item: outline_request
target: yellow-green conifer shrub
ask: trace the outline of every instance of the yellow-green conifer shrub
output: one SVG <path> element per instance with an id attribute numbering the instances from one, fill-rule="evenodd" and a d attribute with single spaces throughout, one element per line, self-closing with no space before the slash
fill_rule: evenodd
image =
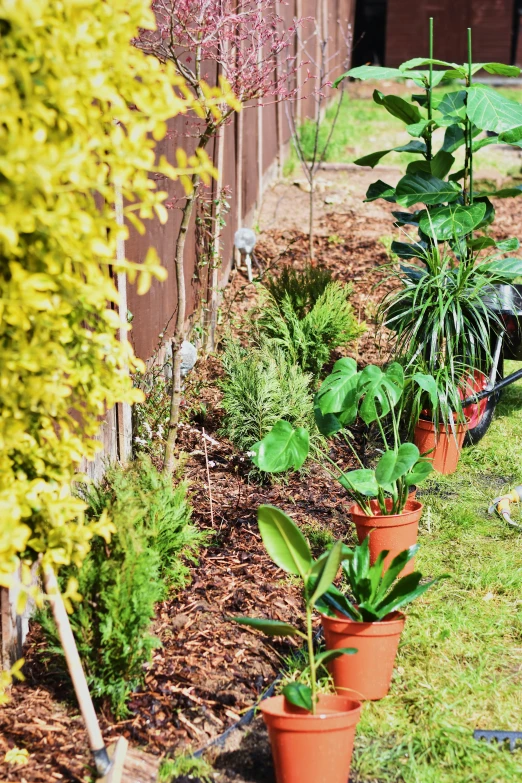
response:
<path id="1" fill-rule="evenodd" d="M 157 190 L 150 172 L 183 177 L 196 167 L 207 177 L 214 172 L 208 158 L 189 159 L 180 153 L 178 169 L 155 157 L 154 143 L 166 133 L 165 120 L 188 109 L 192 101 L 174 70 L 130 45 L 139 27 L 152 28 L 155 22 L 147 0 L 0 0 L 0 585 L 7 586 L 21 561 L 25 570 L 40 555 L 55 568 L 73 562 L 79 565 L 94 533 L 109 535 L 111 523 L 104 518 L 93 524 L 84 517 L 84 503 L 71 494 L 70 485 L 82 457 L 92 458 L 98 445 L 93 439 L 101 415 L 116 402 L 138 400 L 127 373 L 140 366 L 128 343 L 119 341 L 118 295 L 109 270 L 124 272 L 145 293 L 152 275 L 162 279 L 166 274 L 152 251 L 143 264 L 116 260 L 116 241 L 127 233 L 116 221 L 115 204 L 121 195 L 127 217 L 143 232 L 143 220 L 155 215 L 165 221 L 164 193 Z"/>

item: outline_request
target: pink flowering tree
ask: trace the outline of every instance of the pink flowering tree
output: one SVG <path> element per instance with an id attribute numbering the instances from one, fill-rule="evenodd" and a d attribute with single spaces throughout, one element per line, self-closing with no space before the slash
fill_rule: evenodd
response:
<path id="1" fill-rule="evenodd" d="M 191 131 L 195 138 L 197 157 L 230 119 L 234 111 L 246 105 L 259 105 L 267 101 L 281 101 L 294 98 L 296 93 L 294 76 L 298 67 L 294 53 L 297 22 L 287 29 L 276 11 L 276 0 L 153 0 L 152 7 L 157 17 L 157 30 L 143 31 L 134 43 L 140 49 L 164 62 L 172 61 L 200 106 Z M 164 470 L 171 473 L 175 465 L 175 446 L 177 438 L 181 397 L 181 346 L 183 341 L 186 312 L 184 261 L 186 237 L 200 183 L 199 175 L 195 173 L 188 179 L 189 193 L 182 202 L 181 223 L 174 254 L 178 298 L 174 333 L 172 339 L 173 382 L 170 415 L 165 451 Z M 215 83 L 216 77 L 226 101 L 219 109 L 208 105 L 209 83 Z"/>

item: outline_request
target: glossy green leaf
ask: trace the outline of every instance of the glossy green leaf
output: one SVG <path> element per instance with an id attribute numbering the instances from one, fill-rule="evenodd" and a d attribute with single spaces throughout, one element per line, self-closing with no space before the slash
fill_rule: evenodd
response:
<path id="1" fill-rule="evenodd" d="M 254 454 L 253 463 L 262 470 L 271 473 L 277 473 L 291 469 L 298 470 L 304 463 L 309 453 L 309 432 L 303 428 L 295 428 L 288 422 L 281 420 L 275 424 L 271 431 L 259 442 L 252 447 Z"/>
<path id="2" fill-rule="evenodd" d="M 395 195 L 396 202 L 406 207 L 419 203 L 434 205 L 455 201 L 459 196 L 461 192 L 459 185 L 453 182 L 449 182 L 423 172 L 419 172 L 412 174 L 406 174 L 399 182 L 396 188 Z"/>
<path id="3" fill-rule="evenodd" d="M 365 202 L 370 202 L 382 198 L 385 200 L 393 203 L 395 200 L 395 188 L 387 184 L 380 180 L 371 184 L 368 189 L 366 195 Z"/>
<path id="4" fill-rule="evenodd" d="M 438 386 L 435 378 L 431 375 L 418 372 L 413 375 L 412 381 L 415 383 L 428 394 L 432 408 L 436 408 L 438 401 Z"/>
<path id="5" fill-rule="evenodd" d="M 404 387 L 404 373 L 402 367 L 396 362 L 389 366 L 385 372 L 375 365 L 368 365 L 359 373 L 358 390 L 359 394 L 363 399 L 359 409 L 360 416 L 367 425 L 388 414 L 391 407 L 397 404 L 402 394 Z"/>
<path id="6" fill-rule="evenodd" d="M 335 616 L 336 612 L 339 612 L 343 615 L 347 616 L 352 619 L 358 621 L 362 621 L 362 616 L 354 605 L 350 602 L 348 598 L 333 585 L 329 589 L 316 603 L 317 610 L 329 616 Z"/>
<path id="7" fill-rule="evenodd" d="M 261 505 L 258 509 L 258 524 L 263 542 L 268 554 L 275 564 L 287 572 L 299 576 L 305 580 L 313 564 L 313 560 L 308 543 L 300 530 L 290 518 L 282 510 L 270 505 Z"/>
<path id="8" fill-rule="evenodd" d="M 394 216 L 397 226 L 412 225 L 418 226 L 421 215 L 423 211 L 416 211 L 412 213 L 406 212 L 393 211 L 392 214 Z"/>
<path id="9" fill-rule="evenodd" d="M 452 125 L 446 128 L 442 149 L 450 153 L 453 152 L 465 143 L 465 136 L 463 128 L 458 125 Z"/>
<path id="10" fill-rule="evenodd" d="M 500 136 L 496 136 L 483 138 L 473 142 L 472 149 L 474 153 L 478 152 L 481 149 L 490 145 L 499 143 Z"/>
<path id="11" fill-rule="evenodd" d="M 468 89 L 468 99 L 467 110 L 470 120 L 480 129 L 501 133 L 522 125 L 522 105 L 517 102 L 503 96 L 497 90 L 481 84 L 473 84 Z"/>
<path id="12" fill-rule="evenodd" d="M 352 411 L 354 420 L 357 414 L 357 389 L 358 379 L 357 364 L 354 359 L 345 357 L 335 362 L 331 373 L 323 382 L 316 397 L 317 404 L 323 415 L 330 413 L 339 413 L 346 410 Z"/>
<path id="13" fill-rule="evenodd" d="M 375 478 L 374 470 L 361 468 L 345 473 L 338 477 L 339 484 L 348 491 L 354 491 L 364 496 L 372 498 L 377 497 L 378 493 L 378 485 Z"/>
<path id="14" fill-rule="evenodd" d="M 495 247 L 503 252 L 512 252 L 518 250 L 520 243 L 517 238 L 512 238 L 496 241 L 491 237 L 482 236 L 484 237 L 478 237 L 468 241 L 468 246 L 474 250 L 480 250 Z"/>
<path id="15" fill-rule="evenodd" d="M 466 116 L 466 100 L 467 94 L 465 90 L 460 90 L 458 91 L 446 93 L 440 102 L 437 108 L 443 115 L 449 115 L 463 120 Z"/>
<path id="16" fill-rule="evenodd" d="M 420 453 L 417 447 L 412 443 L 402 443 L 396 452 L 391 450 L 385 452 L 379 460 L 375 469 L 375 474 L 377 482 L 381 485 L 390 485 L 406 474 L 413 467 L 420 457 Z"/>
<path id="17" fill-rule="evenodd" d="M 268 636 L 304 636 L 301 632 L 290 624 L 280 621 L 259 618 L 237 617 L 230 617 L 231 620 L 238 624 L 250 627 L 260 631 Z"/>
<path id="18" fill-rule="evenodd" d="M 315 662 L 317 666 L 324 665 L 330 661 L 335 659 L 341 656 L 346 654 L 350 655 L 355 654 L 358 652 L 357 648 L 336 648 L 338 649 L 327 650 L 318 654 L 315 658 Z"/>
<path id="19" fill-rule="evenodd" d="M 385 108 L 391 115 L 399 119 L 408 125 L 420 122 L 423 118 L 417 106 L 396 95 L 385 95 L 376 89 L 373 94 L 374 101 Z"/>
<path id="20" fill-rule="evenodd" d="M 419 225 L 423 233 L 440 241 L 448 240 L 467 235 L 481 223 L 486 213 L 486 205 L 482 203 L 477 203 L 469 206 L 453 205 L 446 207 L 441 207 L 433 210 L 422 218 Z"/>
<path id="21" fill-rule="evenodd" d="M 451 169 L 455 160 L 454 156 L 444 150 L 440 149 L 431 161 L 431 173 L 436 177 L 440 179 L 444 179 Z"/>
<path id="22" fill-rule="evenodd" d="M 423 585 L 418 584 L 423 576 L 418 572 L 414 572 L 398 580 L 394 587 L 378 606 L 378 611 L 381 617 L 385 617 L 393 611 L 397 611 L 423 595 L 427 590 L 442 579 L 449 578 L 448 574 L 443 575 Z"/>
<path id="23" fill-rule="evenodd" d="M 314 416 L 317 427 L 320 433 L 326 437 L 330 437 L 342 430 L 344 425 L 334 413 L 323 414 L 318 403 L 314 407 Z"/>
<path id="24" fill-rule="evenodd" d="M 313 712 L 312 692 L 309 686 L 299 683 L 293 682 L 290 683 L 282 689 L 282 693 L 288 702 L 293 705 L 301 708 L 309 712 Z"/>
<path id="25" fill-rule="evenodd" d="M 388 68 L 384 67 L 363 65 L 351 69 L 338 78 L 334 82 L 334 87 L 337 87 L 342 80 L 348 77 L 363 80 L 376 80 L 398 78 L 409 78 L 396 68 Z"/>
<path id="26" fill-rule="evenodd" d="M 426 151 L 426 146 L 424 142 L 412 141 L 407 144 L 397 147 L 368 154 L 354 161 L 355 165 L 374 167 L 383 157 L 392 152 L 406 152 L 424 154 Z"/>
<path id="27" fill-rule="evenodd" d="M 489 73 L 495 75 L 499 75 L 507 77 L 518 77 L 521 73 L 521 69 L 516 66 L 503 64 L 501 63 L 489 62 L 481 65 L 481 67 Z"/>
<path id="28" fill-rule="evenodd" d="M 502 188 L 496 191 L 488 192 L 488 197 L 507 198 L 517 197 L 522 194 L 522 185 L 514 186 L 515 187 Z"/>
<path id="29" fill-rule="evenodd" d="M 420 485 L 434 470 L 433 465 L 431 461 L 421 460 L 415 466 L 404 478 L 404 480 L 408 487 Z"/>
<path id="30" fill-rule="evenodd" d="M 417 544 L 402 551 L 394 557 L 383 575 L 378 589 L 376 592 L 376 606 L 384 598 L 387 592 L 391 587 L 403 569 L 411 559 L 415 557 L 419 549 L 419 545 Z"/>
<path id="31" fill-rule="evenodd" d="M 506 282 L 510 282 L 522 275 L 522 258 L 510 257 L 512 258 L 496 259 L 490 262 L 485 263 L 481 265 L 481 271 L 485 273 L 494 275 L 501 278 Z"/>
<path id="32" fill-rule="evenodd" d="M 426 243 L 417 242 L 412 244 L 397 241 L 393 241 L 390 249 L 392 253 L 404 259 L 421 258 L 427 247 Z"/>
<path id="33" fill-rule="evenodd" d="M 404 62 L 399 66 L 399 70 L 402 72 L 409 70 L 416 69 L 422 66 L 433 65 L 445 66 L 453 70 L 463 69 L 463 66 L 453 63 L 436 59 L 417 57 Z"/>
<path id="34" fill-rule="evenodd" d="M 325 560 L 317 581 L 315 585 L 314 591 L 310 599 L 312 607 L 318 599 L 329 589 L 338 573 L 342 558 L 342 551 L 343 545 L 341 541 L 337 541 L 329 552 L 328 556 Z"/>
<path id="35" fill-rule="evenodd" d="M 406 130 L 408 134 L 414 137 L 420 137 L 423 135 L 430 124 L 430 121 L 426 119 L 422 119 L 418 122 L 407 125 Z"/>

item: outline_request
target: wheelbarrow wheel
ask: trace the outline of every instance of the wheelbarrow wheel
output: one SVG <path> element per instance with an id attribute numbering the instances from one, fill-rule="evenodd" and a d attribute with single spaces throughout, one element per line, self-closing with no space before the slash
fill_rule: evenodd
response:
<path id="1" fill-rule="evenodd" d="M 469 420 L 468 428 L 464 442 L 465 446 L 475 445 L 482 439 L 488 430 L 491 424 L 495 410 L 500 398 L 501 392 L 498 392 L 478 402 L 468 406 L 464 409 L 464 413 Z M 470 380 L 468 387 L 469 395 L 473 392 L 479 392 L 485 389 L 489 381 L 488 377 L 477 369 L 474 374 L 474 378 Z M 496 383 L 503 379 L 503 362 L 501 358 L 498 366 Z"/>

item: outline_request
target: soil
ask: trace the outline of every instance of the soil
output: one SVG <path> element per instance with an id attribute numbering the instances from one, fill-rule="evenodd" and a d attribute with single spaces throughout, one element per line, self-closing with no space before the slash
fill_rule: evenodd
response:
<path id="1" fill-rule="evenodd" d="M 154 761 L 181 748 L 201 749 L 235 723 L 258 699 L 278 674 L 285 656 L 297 647 L 293 641 L 274 642 L 240 628 L 226 619 L 233 614 L 250 614 L 293 622 L 300 607 L 299 589 L 266 557 L 257 528 L 256 509 L 262 503 L 271 503 L 288 512 L 299 525 L 318 525 L 350 543 L 352 534 L 347 522 L 346 495 L 318 468 L 311 468 L 306 478 L 291 476 L 286 483 L 258 485 L 250 480 L 248 463 L 218 433 L 222 416 L 217 379 L 221 373 L 219 359 L 212 357 L 195 365 L 198 401 L 205 404 L 208 414 L 182 427 L 180 447 L 188 454 L 184 475 L 191 481 L 195 523 L 212 533 L 212 541 L 192 570 L 190 587 L 159 605 L 154 630 L 163 645 L 155 651 L 143 688 L 132 696 L 127 720 L 114 723 L 109 714 L 101 713 L 102 730 L 107 743 L 123 734 L 134 747 L 146 750 Z M 0 709 L 0 780 L 20 783 L 87 782 L 91 780 L 90 759 L 83 725 L 69 690 L 51 663 L 42 663 L 43 640 L 39 627 L 33 622 L 25 648 L 25 682 L 13 686 L 10 703 Z M 354 310 L 369 328 L 351 352 L 360 361 L 381 363 L 389 355 L 386 335 L 375 334 L 375 310 L 384 293 L 392 286 L 382 266 L 389 261 L 381 237 L 392 235 L 391 205 L 384 202 L 360 205 L 368 184 L 376 178 L 374 171 L 321 171 L 322 192 L 317 199 L 316 228 L 316 261 L 329 267 L 338 279 L 354 283 Z M 309 257 L 305 233 L 308 195 L 292 183 L 278 183 L 267 192 L 259 220 L 263 232 L 256 253 L 263 269 L 286 263 L 302 266 Z M 267 734 L 258 718 L 250 729 L 233 732 L 223 747 L 207 751 L 219 783 L 274 783 Z M 256 304 L 256 288 L 248 283 L 243 270 L 233 270 L 223 309 L 226 322 L 231 323 Z M 522 201 L 499 202 L 495 234 L 499 239 L 515 235 L 522 219 Z M 20 767 L 3 762 L 4 753 L 15 746 L 29 751 L 28 763 Z M 396 182 L 400 171 L 386 171 L 386 181 Z M 341 451 L 336 455 L 348 466 L 351 460 Z M 210 475 L 211 505 L 207 472 L 207 458 Z M 203 441 L 202 426 L 211 439 Z"/>

